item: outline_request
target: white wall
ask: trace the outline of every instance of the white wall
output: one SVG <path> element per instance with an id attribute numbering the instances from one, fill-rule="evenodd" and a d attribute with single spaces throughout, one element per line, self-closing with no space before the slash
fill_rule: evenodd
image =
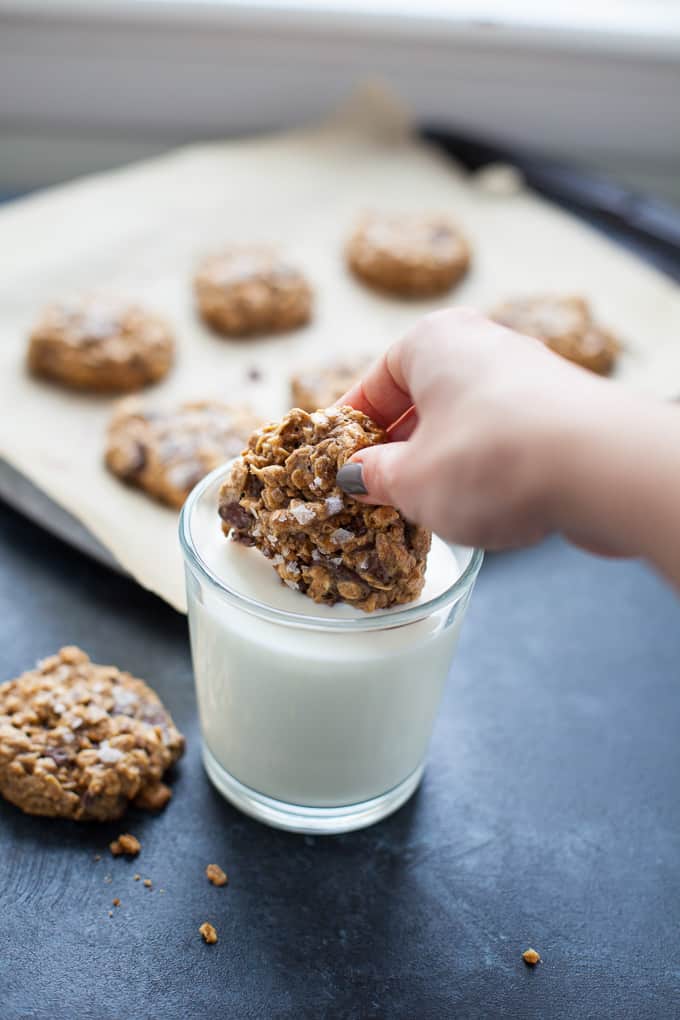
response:
<path id="1" fill-rule="evenodd" d="M 83 0 L 79 3 L 0 2 L 0 189 L 11 190 L 40 185 L 158 152 L 181 142 L 289 125 L 321 115 L 343 99 L 356 81 L 378 75 L 394 86 L 422 120 L 439 121 L 589 162 L 680 200 L 680 29 L 669 21 L 669 31 L 582 32 L 564 26 L 488 23 L 463 18 L 361 17 L 296 9 L 224 3 Z"/>

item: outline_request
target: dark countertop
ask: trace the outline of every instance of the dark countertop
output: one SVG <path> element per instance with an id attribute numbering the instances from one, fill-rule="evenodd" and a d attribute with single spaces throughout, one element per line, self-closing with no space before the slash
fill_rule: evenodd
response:
<path id="1" fill-rule="evenodd" d="M 146 679 L 157 689 L 189 740 L 170 807 L 158 818 L 132 812 L 122 824 L 99 827 L 30 818 L 0 801 L 0 1020 L 222 1020 L 516 1020 L 669 1020 L 680 1015 L 680 600 L 641 564 L 598 561 L 554 539 L 528 551 L 487 558 L 474 595 L 420 791 L 397 814 L 369 830 L 338 837 L 300 837 L 266 828 L 235 811 L 214 792 L 203 774 L 185 619 L 136 585 L 83 557 L 0 504 L 0 680 L 13 677 L 64 643 L 80 643 L 96 661 L 114 663 Z M 603 185 L 571 168 L 548 166 L 517 155 L 533 186 L 678 278 L 679 253 L 598 206 Z M 438 141 L 471 168 L 503 155 L 468 140 L 438 133 Z M 138 834 L 144 849 L 135 862 L 111 858 L 105 847 L 122 830 Z M 229 871 L 230 886 L 215 890 L 203 876 L 212 861 Z M 196 929 L 206 919 L 217 925 L 221 941 L 205 946 Z M 519 956 L 531 944 L 544 959 L 531 971 Z M 137 872 L 154 880 L 152 891 L 131 878 Z M 114 896 L 123 904 L 107 917 Z"/>
<path id="2" fill-rule="evenodd" d="M 0 505 L 0 618 L 3 622 L 1 676 L 8 679 L 67 641 L 83 645 L 97 662 L 115 662 L 152 682 L 190 741 L 167 812 L 156 818 L 133 812 L 123 826 L 80 825 L 30 818 L 0 803 L 0 1017 L 4 1020 L 121 1020 L 125 1018 L 393 1018 L 406 1020 L 444 1018 L 667 1018 L 680 1015 L 680 753 L 680 601 L 640 564 L 598 561 L 553 539 L 530 551 L 487 558 L 478 583 L 419 793 L 396 815 L 371 829 L 339 837 L 302 837 L 271 830 L 239 814 L 214 793 L 202 771 L 185 620 L 135 584 L 98 566 Z M 126 829 L 140 836 L 144 849 L 137 861 L 112 860 L 106 842 Z M 230 886 L 216 890 L 203 877 L 204 866 L 214 860 L 229 872 Z M 206 919 L 216 924 L 221 939 L 215 947 L 204 945 L 196 929 Z M 545 962 L 530 971 L 519 957 L 529 944 L 540 950 Z M 131 879 L 136 871 L 153 879 L 152 891 Z M 123 905 L 107 917 L 114 895 Z"/>

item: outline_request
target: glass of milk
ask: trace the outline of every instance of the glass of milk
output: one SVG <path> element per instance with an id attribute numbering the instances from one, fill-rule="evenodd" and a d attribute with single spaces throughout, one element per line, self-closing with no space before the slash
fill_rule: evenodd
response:
<path id="1" fill-rule="evenodd" d="M 225 538 L 217 511 L 219 488 L 231 465 L 225 465 L 208 475 L 191 493 L 181 513 L 180 535 L 185 565 L 191 642 L 206 770 L 215 787 L 240 810 L 275 827 L 306 833 L 340 833 L 369 825 L 392 813 L 413 794 L 422 776 L 432 729 L 470 596 L 483 558 L 481 551 L 451 546 L 434 536 L 428 562 L 425 588 L 417 602 L 369 614 L 344 604 L 326 607 L 283 585 L 262 553 Z"/>

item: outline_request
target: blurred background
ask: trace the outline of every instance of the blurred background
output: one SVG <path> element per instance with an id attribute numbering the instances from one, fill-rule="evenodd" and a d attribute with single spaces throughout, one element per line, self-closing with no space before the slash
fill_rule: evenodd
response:
<path id="1" fill-rule="evenodd" d="M 99 0 L 0 0 L 0 191 L 7 195 L 152 155 L 180 143 L 284 127 L 318 117 L 342 101 L 357 82 L 377 75 L 395 88 L 423 123 L 443 125 L 590 164 L 637 188 L 680 202 L 680 4 L 675 0 L 574 0 L 561 6 L 527 0 Z"/>

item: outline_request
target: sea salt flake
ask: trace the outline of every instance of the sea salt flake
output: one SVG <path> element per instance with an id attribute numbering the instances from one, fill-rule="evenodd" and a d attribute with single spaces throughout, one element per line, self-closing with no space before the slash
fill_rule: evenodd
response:
<path id="1" fill-rule="evenodd" d="M 311 483 L 310 482 L 310 487 L 317 490 L 323 488 L 323 481 L 321 477 L 315 476 Z"/>
<path id="2" fill-rule="evenodd" d="M 303 503 L 290 507 L 290 511 L 300 525 L 305 525 L 310 523 L 316 516 L 315 510 Z"/>
<path id="3" fill-rule="evenodd" d="M 296 582 L 288 579 L 284 579 L 284 583 L 290 588 L 294 590 L 299 590 L 299 584 Z"/>
<path id="4" fill-rule="evenodd" d="M 136 704 L 138 699 L 136 694 L 129 690 L 121 686 L 116 686 L 113 691 L 114 703 L 115 711 L 122 714 L 125 710 L 130 708 Z"/>
<path id="5" fill-rule="evenodd" d="M 272 565 L 277 566 L 284 562 L 284 557 L 278 553 L 271 559 Z"/>
<path id="6" fill-rule="evenodd" d="M 342 545 L 351 540 L 354 536 L 352 532 L 344 528 L 339 528 L 332 532 L 330 537 L 332 542 L 336 545 Z"/>
<path id="7" fill-rule="evenodd" d="M 99 748 L 98 754 L 99 760 L 105 764 L 112 764 L 120 761 L 123 757 L 123 752 L 109 745 L 108 741 L 102 741 Z"/>
<path id="8" fill-rule="evenodd" d="M 325 505 L 329 516 L 337 515 L 344 507 L 344 502 L 342 498 L 338 496 L 328 496 L 325 501 Z"/>

